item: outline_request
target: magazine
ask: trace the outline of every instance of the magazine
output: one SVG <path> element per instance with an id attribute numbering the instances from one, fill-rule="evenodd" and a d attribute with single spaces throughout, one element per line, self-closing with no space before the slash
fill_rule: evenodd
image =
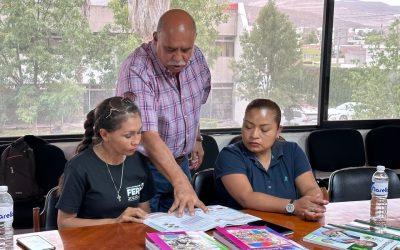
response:
<path id="1" fill-rule="evenodd" d="M 400 246 L 400 241 L 383 237 L 369 233 L 364 233 L 360 231 L 354 231 L 349 228 L 345 228 L 341 226 L 326 225 L 314 231 L 307 235 L 303 239 L 304 241 L 333 248 L 340 249 L 367 250 L 393 250 Z"/>
<path id="2" fill-rule="evenodd" d="M 161 213 L 151 213 L 144 221 L 145 224 L 159 231 L 164 232 L 193 231 L 206 231 L 214 228 L 218 226 L 237 225 L 243 225 L 254 221 L 261 220 L 258 217 L 235 210 L 224 206 L 214 205 L 208 206 L 208 212 L 206 215 L 202 210 L 197 208 L 194 217 L 186 213 L 181 217 L 176 217 L 175 214 Z"/>
<path id="3" fill-rule="evenodd" d="M 197 231 L 188 231 L 186 232 L 162 232 L 146 233 L 146 237 L 145 244 L 147 249 L 154 250 L 174 250 L 178 249 L 193 250 L 230 250 L 228 248 L 207 234 L 203 232 Z"/>
<path id="4" fill-rule="evenodd" d="M 287 250 L 289 249 L 293 250 L 308 249 L 269 228 L 265 226 L 238 226 L 236 227 L 217 227 L 214 233 L 214 238 L 230 248 L 231 249 L 236 249 L 240 250 L 247 249 L 257 249 L 280 250 Z"/>

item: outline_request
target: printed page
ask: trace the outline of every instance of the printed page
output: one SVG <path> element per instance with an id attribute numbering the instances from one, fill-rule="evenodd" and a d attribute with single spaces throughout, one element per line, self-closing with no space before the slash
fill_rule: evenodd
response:
<path id="1" fill-rule="evenodd" d="M 355 249 L 384 250 L 394 249 L 397 246 L 399 246 L 400 242 L 393 240 L 384 238 L 377 236 L 369 235 L 349 230 L 338 228 L 332 226 L 326 225 L 316 230 L 308 235 L 304 237 L 304 241 L 310 242 L 335 248 L 340 249 L 350 249 L 357 250 Z"/>
<path id="2" fill-rule="evenodd" d="M 190 216 L 187 212 L 180 218 L 175 216 L 175 214 L 161 213 L 156 213 L 150 214 L 148 218 L 144 220 L 144 224 L 145 224 L 159 231 L 164 232 L 191 231 L 206 231 L 215 228 L 216 226 L 237 225 L 242 225 L 253 221 L 260 220 L 260 218 L 247 214 L 241 212 L 233 209 L 218 205 L 208 206 L 209 210 L 209 214 L 205 214 L 201 209 L 196 209 L 195 216 Z"/>
<path id="3" fill-rule="evenodd" d="M 213 218 L 217 225 L 222 227 L 226 226 L 235 225 L 243 225 L 254 221 L 261 220 L 260 218 L 249 214 L 244 213 L 240 211 L 223 206 L 219 205 L 211 205 L 213 206 L 208 206 L 209 210 L 209 211 L 208 215 Z"/>

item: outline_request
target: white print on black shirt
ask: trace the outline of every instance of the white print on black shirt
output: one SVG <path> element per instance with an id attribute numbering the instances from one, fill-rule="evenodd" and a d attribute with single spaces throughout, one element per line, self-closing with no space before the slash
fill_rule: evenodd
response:
<path id="1" fill-rule="evenodd" d="M 144 183 L 142 183 L 136 186 L 126 187 L 127 192 L 128 202 L 138 200 L 140 197 L 140 191 L 143 189 Z"/>

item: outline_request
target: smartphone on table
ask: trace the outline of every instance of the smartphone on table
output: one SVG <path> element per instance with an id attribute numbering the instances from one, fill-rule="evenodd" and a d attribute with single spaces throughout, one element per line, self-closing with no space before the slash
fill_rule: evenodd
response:
<path id="1" fill-rule="evenodd" d="M 248 225 L 253 226 L 265 226 L 270 228 L 279 233 L 283 235 L 290 235 L 294 233 L 294 231 L 286 227 L 270 222 L 262 220 L 257 220 L 259 221 L 256 221 L 248 223 Z"/>
<path id="2" fill-rule="evenodd" d="M 18 245 L 25 249 L 30 250 L 52 250 L 56 249 L 56 247 L 43 238 L 38 235 L 33 235 L 31 236 L 21 237 L 16 240 Z"/>

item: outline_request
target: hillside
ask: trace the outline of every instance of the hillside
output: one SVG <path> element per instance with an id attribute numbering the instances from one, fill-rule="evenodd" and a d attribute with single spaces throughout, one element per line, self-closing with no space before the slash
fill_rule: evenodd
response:
<path id="1" fill-rule="evenodd" d="M 391 6 L 381 2 L 365 2 L 358 0 L 335 0 L 335 26 L 343 28 L 366 28 L 364 27 L 376 28 L 385 27 L 389 25 L 395 18 L 400 16 L 400 6 Z M 276 0 L 275 2 L 280 10 L 288 15 L 291 21 L 298 27 L 306 27 L 317 28 L 321 26 L 323 17 L 323 0 Z M 267 4 L 268 0 L 241 0 L 245 5 L 247 15 L 249 19 L 249 23 L 253 24 L 260 10 Z M 238 1 L 230 1 L 233 2 L 240 2 Z"/>

